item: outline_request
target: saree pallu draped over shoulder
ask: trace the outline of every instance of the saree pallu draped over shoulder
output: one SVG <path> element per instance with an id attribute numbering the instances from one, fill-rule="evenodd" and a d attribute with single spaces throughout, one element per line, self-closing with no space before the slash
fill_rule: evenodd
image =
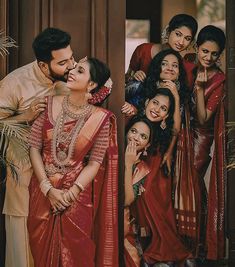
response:
<path id="1" fill-rule="evenodd" d="M 141 258 L 139 246 L 137 239 L 137 227 L 135 219 L 131 211 L 132 209 L 132 205 L 129 207 L 125 207 L 124 212 L 124 255 L 125 267 L 139 267 L 140 265 Z M 145 162 L 142 160 L 136 165 L 134 170 L 133 173 L 132 181 L 133 185 L 138 185 L 138 194 L 137 198 L 142 194 L 143 194 L 145 190 L 144 185 L 144 181 L 147 175 L 149 174 L 150 170 Z M 141 182 L 141 180 L 143 182 L 143 186 Z"/>
<path id="2" fill-rule="evenodd" d="M 198 176 L 203 180 L 207 188 L 207 212 L 205 230 L 205 248 L 207 253 L 206 258 L 213 260 L 223 259 L 225 256 L 225 187 L 227 175 L 226 168 L 225 139 L 225 91 L 224 87 L 225 77 L 223 73 L 219 72 L 211 78 L 211 81 L 205 91 L 205 101 L 213 107 L 217 102 L 217 107 L 215 112 L 213 124 L 211 128 L 205 129 L 195 127 L 194 131 L 196 137 L 194 142 L 195 158 L 195 166 L 198 172 Z M 201 152 L 211 143 L 212 144 L 210 150 L 207 154 Z M 206 161 L 210 152 L 210 162 Z M 204 177 L 199 175 L 204 174 Z M 205 167 L 207 168 L 205 173 Z"/>
<path id="3" fill-rule="evenodd" d="M 147 175 L 145 183 L 145 192 L 135 202 L 136 219 L 140 227 L 146 230 L 145 237 L 150 236 L 151 238 L 143 248 L 143 258 L 146 263 L 153 264 L 160 262 L 166 262 L 171 261 L 179 263 L 184 261 L 186 258 L 190 258 L 191 254 L 183 245 L 177 232 L 175 219 L 175 215 L 172 200 L 172 180 L 164 175 L 161 167 L 162 157 L 159 153 L 149 158 L 147 163 L 151 172 Z"/>
<path id="4" fill-rule="evenodd" d="M 180 159 L 178 166 L 179 175 L 180 179 L 177 182 L 175 198 L 175 206 L 177 215 L 178 229 L 180 236 L 189 237 L 189 240 L 195 240 L 194 251 L 197 257 L 200 252 L 202 246 L 205 258 L 212 260 L 216 260 L 224 258 L 225 254 L 225 191 L 226 177 L 225 130 L 225 91 L 224 87 L 225 77 L 224 73 L 218 70 L 208 81 L 205 87 L 204 95 L 206 108 L 214 113 L 212 118 L 205 125 L 200 126 L 197 120 L 195 96 L 192 98 L 191 109 L 191 122 L 189 131 L 185 129 L 185 134 L 179 137 L 178 146 L 180 148 L 177 155 L 182 155 L 176 160 Z M 186 62 L 185 65 L 190 86 L 192 89 L 194 82 L 194 71 L 196 67 L 193 63 Z M 189 142 L 182 142 L 186 136 Z M 196 228 L 196 236 L 194 230 Z"/>
<path id="5" fill-rule="evenodd" d="M 79 194 L 79 199 L 63 212 L 56 215 L 51 212 L 51 208 L 49 200 L 44 196 L 40 190 L 38 181 L 35 175 L 32 176 L 30 187 L 30 208 L 28 220 L 28 225 L 30 244 L 36 267 L 118 267 L 118 181 L 117 177 L 118 171 L 118 157 L 116 129 L 116 119 L 112 113 L 102 108 L 96 108 L 85 123 L 77 137 L 72 158 L 70 161 L 71 166 L 65 174 L 61 174 L 57 173 L 48 177 L 55 188 L 67 190 L 71 187 L 86 164 L 86 159 L 97 135 L 108 120 L 110 126 L 109 135 L 109 143 L 104 160 L 97 174 L 92 183 L 87 186 L 84 191 Z M 43 130 L 43 146 L 42 150 L 44 166 L 52 161 L 51 148 L 53 126 L 47 113 L 44 121 Z"/>
<path id="6" fill-rule="evenodd" d="M 198 220 L 199 215 L 196 208 L 199 204 L 197 202 L 197 195 L 199 191 L 196 180 L 197 179 L 196 172 L 194 168 L 193 159 L 193 140 L 189 125 L 190 119 L 189 106 L 185 104 L 184 117 L 184 123 L 178 136 L 175 166 L 175 171 L 174 176 L 175 180 L 174 199 L 177 226 L 177 230 L 183 241 L 186 247 L 195 253 L 198 240 L 198 235 L 197 231 L 199 223 Z"/>

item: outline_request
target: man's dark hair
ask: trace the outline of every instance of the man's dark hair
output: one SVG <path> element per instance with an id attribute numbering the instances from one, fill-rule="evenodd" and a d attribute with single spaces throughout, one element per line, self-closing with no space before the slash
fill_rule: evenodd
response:
<path id="1" fill-rule="evenodd" d="M 65 48 L 70 44 L 71 38 L 70 34 L 66 32 L 56 28 L 47 28 L 44 30 L 39 34 L 38 34 L 34 40 L 32 45 L 37 61 L 49 62 L 53 59 L 51 51 L 56 50 L 57 50 Z"/>

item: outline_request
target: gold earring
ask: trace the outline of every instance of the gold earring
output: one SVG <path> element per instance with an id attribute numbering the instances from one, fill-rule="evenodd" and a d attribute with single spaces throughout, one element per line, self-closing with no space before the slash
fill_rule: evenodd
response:
<path id="1" fill-rule="evenodd" d="M 165 130 L 167 126 L 165 120 L 166 119 L 163 119 L 160 124 L 161 129 L 164 130 Z"/>
<path id="2" fill-rule="evenodd" d="M 88 102 L 89 99 L 92 99 L 92 94 L 87 90 L 86 95 L 85 93 L 85 98 Z"/>
<path id="3" fill-rule="evenodd" d="M 143 156 L 147 156 L 148 155 L 147 151 L 147 147 L 146 146 L 143 152 Z"/>

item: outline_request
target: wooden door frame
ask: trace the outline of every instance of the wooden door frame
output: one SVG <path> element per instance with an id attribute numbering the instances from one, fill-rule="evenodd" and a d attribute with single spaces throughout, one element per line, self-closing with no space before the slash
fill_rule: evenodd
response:
<path id="1" fill-rule="evenodd" d="M 234 87 L 235 81 L 235 33 L 233 27 L 235 23 L 234 10 L 235 12 L 235 2 L 232 0 L 226 0 L 226 36 L 227 40 L 226 49 L 226 83 L 228 95 L 228 121 L 235 121 L 235 111 L 234 107 L 235 97 L 235 91 Z M 231 267 L 235 266 L 235 215 L 234 211 L 235 205 L 235 169 L 228 172 L 227 189 L 227 197 L 226 222 L 227 230 L 226 230 L 229 243 L 228 251 L 229 265 Z M 231 155 L 235 153 L 231 151 L 234 150 L 235 131 L 232 131 L 228 137 L 228 142 L 227 157 L 229 161 L 231 156 Z"/>
<path id="2" fill-rule="evenodd" d="M 7 24 L 8 26 L 7 19 L 7 0 L 0 0 L 0 31 L 3 31 L 4 33 L 8 33 L 8 29 Z M 7 57 L 4 57 L 0 56 L 0 81 L 7 73 Z"/>

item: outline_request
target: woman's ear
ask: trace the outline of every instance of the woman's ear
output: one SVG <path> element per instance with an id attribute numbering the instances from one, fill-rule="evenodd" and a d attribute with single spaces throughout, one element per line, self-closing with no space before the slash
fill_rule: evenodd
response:
<path id="1" fill-rule="evenodd" d="M 92 81 L 91 80 L 88 84 L 87 91 L 89 92 L 96 88 L 98 85 L 98 84 Z"/>

